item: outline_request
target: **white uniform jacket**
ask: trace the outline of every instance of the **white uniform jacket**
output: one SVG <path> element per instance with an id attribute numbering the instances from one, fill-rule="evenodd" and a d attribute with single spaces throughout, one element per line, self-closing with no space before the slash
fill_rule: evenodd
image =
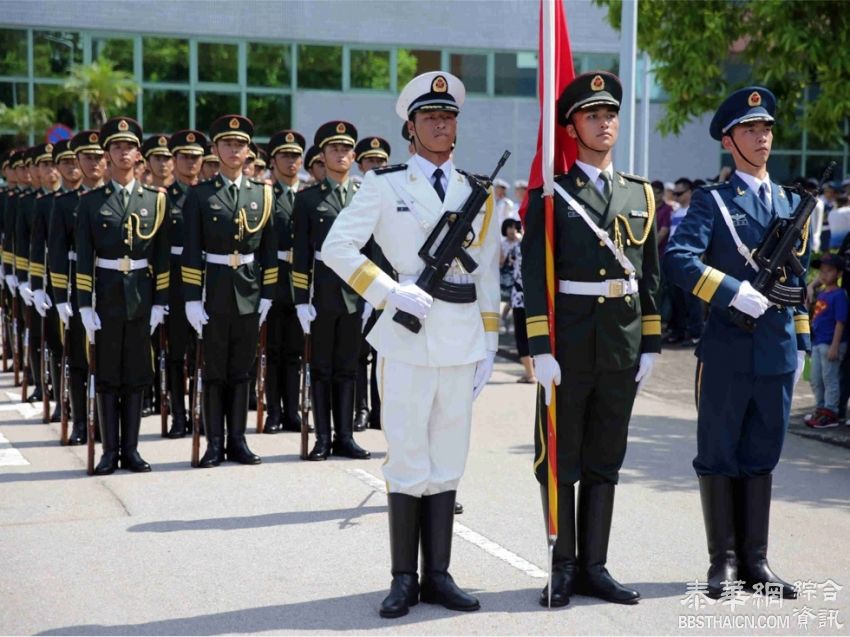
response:
<path id="1" fill-rule="evenodd" d="M 340 213 L 322 247 L 322 260 L 374 307 L 385 310 L 368 336 L 368 342 L 383 356 L 413 365 L 436 367 L 468 364 L 484 359 L 487 350 L 497 351 L 500 299 L 498 263 L 500 247 L 500 233 L 490 197 L 473 225 L 475 238 L 467 250 L 479 266 L 467 275 L 456 261 L 445 279 L 454 283 L 473 282 L 476 288 L 477 302 L 462 304 L 444 302 L 435 299 L 419 333 L 415 334 L 391 319 L 397 309 L 387 302 L 387 296 L 397 283 L 359 252 L 372 235 L 402 282 L 414 281 L 425 265 L 417 253 L 445 211 L 458 211 L 472 191 L 467 179 L 461 172 L 452 169 L 444 202 L 440 200 L 431 183 L 413 161 L 406 166 L 397 166 L 368 172 L 351 203 Z"/>

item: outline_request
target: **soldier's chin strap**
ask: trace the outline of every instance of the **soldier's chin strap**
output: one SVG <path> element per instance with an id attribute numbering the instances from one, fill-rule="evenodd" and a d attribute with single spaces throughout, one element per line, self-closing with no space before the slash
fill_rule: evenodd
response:
<path id="1" fill-rule="evenodd" d="M 578 141 L 582 146 L 594 152 L 600 153 L 604 153 L 609 151 L 606 149 L 596 149 L 584 142 L 579 133 L 578 128 L 570 116 L 569 123 L 572 124 Z"/>
<path id="2" fill-rule="evenodd" d="M 764 164 L 760 165 L 755 163 L 750 160 L 741 150 L 737 144 L 731 130 L 728 135 L 739 155 L 748 163 L 752 166 L 756 168 L 762 168 Z"/>
<path id="3" fill-rule="evenodd" d="M 414 128 L 414 146 L 420 145 L 424 148 L 431 153 L 438 154 L 445 151 L 437 151 L 427 147 L 419 136 L 416 127 L 415 114 L 414 119 L 409 121 L 412 121 Z M 452 143 L 451 149 L 454 150 L 456 143 L 456 138 Z"/>

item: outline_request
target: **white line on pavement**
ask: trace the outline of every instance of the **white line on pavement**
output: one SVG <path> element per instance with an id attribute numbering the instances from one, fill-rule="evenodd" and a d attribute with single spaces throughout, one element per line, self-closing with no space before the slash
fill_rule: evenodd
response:
<path id="1" fill-rule="evenodd" d="M 17 449 L 16 450 L 1 432 L 0 435 L 0 466 L 24 466 L 30 464 Z"/>
<path id="2" fill-rule="evenodd" d="M 22 417 L 26 419 L 32 418 L 41 413 L 41 406 L 28 403 L 20 402 L 20 396 L 19 392 L 5 392 L 11 402 L 6 404 L 0 404 L 0 411 L 16 411 L 21 414 Z"/>
<path id="3" fill-rule="evenodd" d="M 547 573 L 518 555 L 455 520 L 454 525 L 454 533 L 460 537 L 481 549 L 490 555 L 502 561 L 534 578 L 544 579 L 548 577 Z M 348 473 L 366 484 L 379 493 L 386 494 L 386 486 L 384 482 L 367 471 L 360 469 L 345 469 Z"/>

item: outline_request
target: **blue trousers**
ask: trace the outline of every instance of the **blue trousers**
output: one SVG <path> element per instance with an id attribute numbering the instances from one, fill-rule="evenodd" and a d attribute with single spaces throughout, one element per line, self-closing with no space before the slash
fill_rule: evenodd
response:
<path id="1" fill-rule="evenodd" d="M 731 477 L 749 477 L 762 475 L 772 472 L 780 457 L 789 418 L 793 387 L 794 372 L 767 376 L 731 372 L 719 363 L 704 364 L 701 360 L 697 366 L 698 450 L 693 466 L 698 475 L 725 475 Z"/>

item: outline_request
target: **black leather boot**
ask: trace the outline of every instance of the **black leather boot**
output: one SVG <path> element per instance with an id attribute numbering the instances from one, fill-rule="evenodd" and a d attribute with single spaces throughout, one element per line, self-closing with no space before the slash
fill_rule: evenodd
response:
<path id="1" fill-rule="evenodd" d="M 208 384 L 204 381 L 202 402 L 203 420 L 207 442 L 207 448 L 199 463 L 200 468 L 209 468 L 217 466 L 225 460 L 224 446 L 224 386 L 219 383 Z"/>
<path id="2" fill-rule="evenodd" d="M 284 374 L 283 393 L 283 405 L 282 428 L 286 431 L 300 432 L 301 428 L 300 399 L 300 368 L 298 364 L 290 362 L 283 367 Z"/>
<path id="3" fill-rule="evenodd" d="M 772 473 L 761 476 L 739 478 L 735 480 L 734 488 L 736 509 L 735 516 L 738 535 L 737 543 L 738 553 L 738 579 L 743 580 L 750 590 L 757 584 L 762 584 L 761 593 L 768 594 L 781 590 L 782 597 L 786 599 L 797 599 L 797 592 L 794 586 L 783 580 L 772 571 L 767 560 L 770 509 L 772 486 Z"/>
<path id="4" fill-rule="evenodd" d="M 71 408 L 71 415 L 73 423 L 71 431 L 68 440 L 68 445 L 79 445 L 86 444 L 87 440 L 86 387 L 86 377 L 85 373 L 78 370 L 71 369 L 69 375 L 69 393 Z"/>
<path id="5" fill-rule="evenodd" d="M 249 383 L 246 381 L 229 386 L 229 396 L 227 414 L 227 427 L 228 431 L 226 453 L 227 459 L 241 464 L 254 465 L 261 463 L 261 458 L 253 453 L 248 447 L 245 436 L 247 424 L 249 393 Z"/>
<path id="6" fill-rule="evenodd" d="M 353 431 L 358 432 L 364 431 L 367 427 L 369 417 L 368 396 L 369 377 L 368 372 L 368 359 L 358 361 L 355 379 L 355 398 L 354 405 L 355 413 L 353 425 Z"/>
<path id="7" fill-rule="evenodd" d="M 569 604 L 569 599 L 574 592 L 578 571 L 576 554 L 575 513 L 575 498 L 573 485 L 563 485 L 558 487 L 558 536 L 554 547 L 552 567 L 552 584 L 551 607 L 561 607 Z M 549 513 L 548 506 L 548 493 L 546 485 L 540 485 L 541 496 L 543 505 L 544 521 L 548 526 Z M 548 584 L 544 588 L 539 598 L 539 604 L 547 608 L 549 604 Z"/>
<path id="8" fill-rule="evenodd" d="M 451 555 L 452 531 L 454 516 L 455 490 L 421 497 L 421 519 L 422 573 L 420 585 L 420 600 L 425 603 L 441 605 L 451 610 L 466 611 L 477 611 L 480 607 L 479 600 L 468 594 L 457 586 L 448 571 Z"/>
<path id="9" fill-rule="evenodd" d="M 332 403 L 335 434 L 332 449 L 333 455 L 357 459 L 367 459 L 371 457 L 371 453 L 357 445 L 353 437 L 353 407 L 355 383 L 351 380 L 333 382 L 333 399 Z"/>
<path id="10" fill-rule="evenodd" d="M 312 384 L 313 401 L 312 406 L 313 419 L 315 426 L 315 444 L 307 458 L 312 461 L 318 461 L 325 460 L 329 457 L 331 449 L 331 427 L 330 418 L 331 406 L 330 383 L 326 381 L 318 381 L 314 380 Z"/>
<path id="11" fill-rule="evenodd" d="M 417 574 L 417 566 L 419 550 L 419 539 L 421 499 L 401 493 L 388 493 L 388 500 L 392 581 L 390 591 L 381 604 L 380 616 L 386 618 L 396 618 L 408 614 L 410 608 L 419 602 L 419 586 Z"/>
<path id="12" fill-rule="evenodd" d="M 97 408 L 99 416 L 99 425 L 101 432 L 103 454 L 94 471 L 95 475 L 108 475 L 113 473 L 117 470 L 119 463 L 119 427 L 120 415 L 118 394 L 113 392 L 98 392 L 96 396 Z"/>
<path id="13" fill-rule="evenodd" d="M 611 576 L 606 567 L 608 545 L 613 512 L 615 485 L 610 483 L 588 485 L 580 484 L 578 510 L 578 550 L 579 574 L 576 585 L 576 593 L 620 604 L 636 604 L 640 598 L 640 594 L 636 591 L 624 587 Z"/>
<path id="14" fill-rule="evenodd" d="M 151 472 L 151 467 L 140 455 L 137 449 L 138 445 L 143 396 L 143 390 L 137 390 L 124 393 L 121 400 L 121 467 L 133 472 Z"/>
<path id="15" fill-rule="evenodd" d="M 273 365 L 267 366 L 265 383 L 266 411 L 266 418 L 264 426 L 263 433 L 270 434 L 275 434 L 282 431 L 281 419 L 280 380 L 277 367 Z"/>
<path id="16" fill-rule="evenodd" d="M 50 380 L 53 400 L 55 401 L 54 409 L 50 416 L 50 422 L 61 422 L 61 406 L 60 383 L 61 379 L 60 370 L 60 366 L 57 358 L 51 355 L 50 360 Z"/>
<path id="17" fill-rule="evenodd" d="M 34 347 L 31 339 L 30 357 L 31 373 L 30 387 L 33 387 L 33 393 L 27 398 L 27 402 L 40 402 L 43 396 L 42 391 L 41 368 L 42 364 L 41 351 L 40 347 Z"/>
<path id="18" fill-rule="evenodd" d="M 170 398 L 171 426 L 166 436 L 171 439 L 176 439 L 185 437 L 191 430 L 189 423 L 185 405 L 185 388 L 183 374 L 183 367 L 182 363 L 171 363 L 168 368 L 168 378 Z"/>
<path id="19" fill-rule="evenodd" d="M 713 599 L 720 599 L 724 589 L 723 581 L 732 582 L 738 580 L 736 549 L 734 500 L 733 495 L 733 478 L 721 475 L 704 475 L 699 477 L 700 494 L 710 562 L 707 578 L 708 591 L 707 596 Z"/>

